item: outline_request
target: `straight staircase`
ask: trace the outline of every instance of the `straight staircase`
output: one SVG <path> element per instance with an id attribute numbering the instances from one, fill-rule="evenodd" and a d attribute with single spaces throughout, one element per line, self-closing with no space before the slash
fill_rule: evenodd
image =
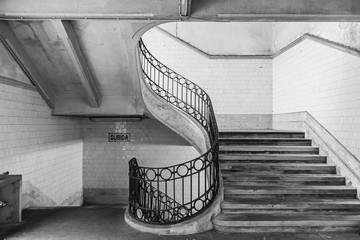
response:
<path id="1" fill-rule="evenodd" d="M 224 199 L 221 205 L 222 213 L 213 219 L 215 229 L 222 232 L 300 232 L 323 231 L 356 231 L 360 229 L 360 202 L 357 198 L 357 193 L 356 189 L 345 184 L 345 178 L 337 174 L 335 166 L 328 165 L 326 156 L 319 155 L 319 148 L 313 147 L 310 139 L 305 139 L 305 134 L 301 132 L 267 130 L 257 131 L 240 131 L 232 130 L 220 132 L 219 162 L 224 186 Z"/>

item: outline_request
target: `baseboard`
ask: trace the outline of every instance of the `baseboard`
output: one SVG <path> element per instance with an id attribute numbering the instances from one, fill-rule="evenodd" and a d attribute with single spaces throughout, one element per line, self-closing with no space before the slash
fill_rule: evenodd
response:
<path id="1" fill-rule="evenodd" d="M 129 190 L 126 188 L 85 188 L 83 192 L 84 196 L 84 204 L 127 204 L 128 202 L 128 194 Z"/>

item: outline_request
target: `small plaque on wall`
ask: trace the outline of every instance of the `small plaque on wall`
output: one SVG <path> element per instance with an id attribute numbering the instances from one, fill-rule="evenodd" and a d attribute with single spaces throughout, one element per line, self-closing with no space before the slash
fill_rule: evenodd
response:
<path id="1" fill-rule="evenodd" d="M 130 142 L 130 133 L 109 133 L 108 137 L 108 141 L 111 142 Z"/>

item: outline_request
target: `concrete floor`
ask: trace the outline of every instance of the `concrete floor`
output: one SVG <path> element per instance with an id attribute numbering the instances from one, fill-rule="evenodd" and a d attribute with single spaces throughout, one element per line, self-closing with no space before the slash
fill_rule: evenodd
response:
<path id="1" fill-rule="evenodd" d="M 94 240 L 110 239 L 129 240 L 135 239 L 150 240 L 210 240 L 214 239 L 247 240 L 279 240 L 283 239 L 290 240 L 360 240 L 360 235 L 355 233 L 321 233 L 283 234 L 279 233 L 265 234 L 261 233 L 251 234 L 224 234 L 213 231 L 198 234 L 183 236 L 161 236 L 153 234 L 142 233 L 129 227 L 124 221 L 124 207 L 119 207 L 110 206 L 100 207 L 92 207 L 67 208 L 28 210 L 23 210 L 23 224 L 15 226 L 0 226 L 0 239 L 21 239 L 42 240 L 69 239 L 73 240 L 77 239 Z"/>

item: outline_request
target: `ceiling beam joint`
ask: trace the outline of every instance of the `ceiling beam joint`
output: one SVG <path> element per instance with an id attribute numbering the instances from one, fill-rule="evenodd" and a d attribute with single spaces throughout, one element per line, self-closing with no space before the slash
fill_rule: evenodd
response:
<path id="1" fill-rule="evenodd" d="M 55 28 L 58 34 L 62 40 L 65 47 L 73 63 L 78 75 L 87 95 L 88 100 L 91 107 L 95 108 L 99 108 L 101 104 L 102 97 L 87 63 L 81 49 L 73 27 L 71 21 L 63 20 L 52 20 L 53 25 Z"/>

